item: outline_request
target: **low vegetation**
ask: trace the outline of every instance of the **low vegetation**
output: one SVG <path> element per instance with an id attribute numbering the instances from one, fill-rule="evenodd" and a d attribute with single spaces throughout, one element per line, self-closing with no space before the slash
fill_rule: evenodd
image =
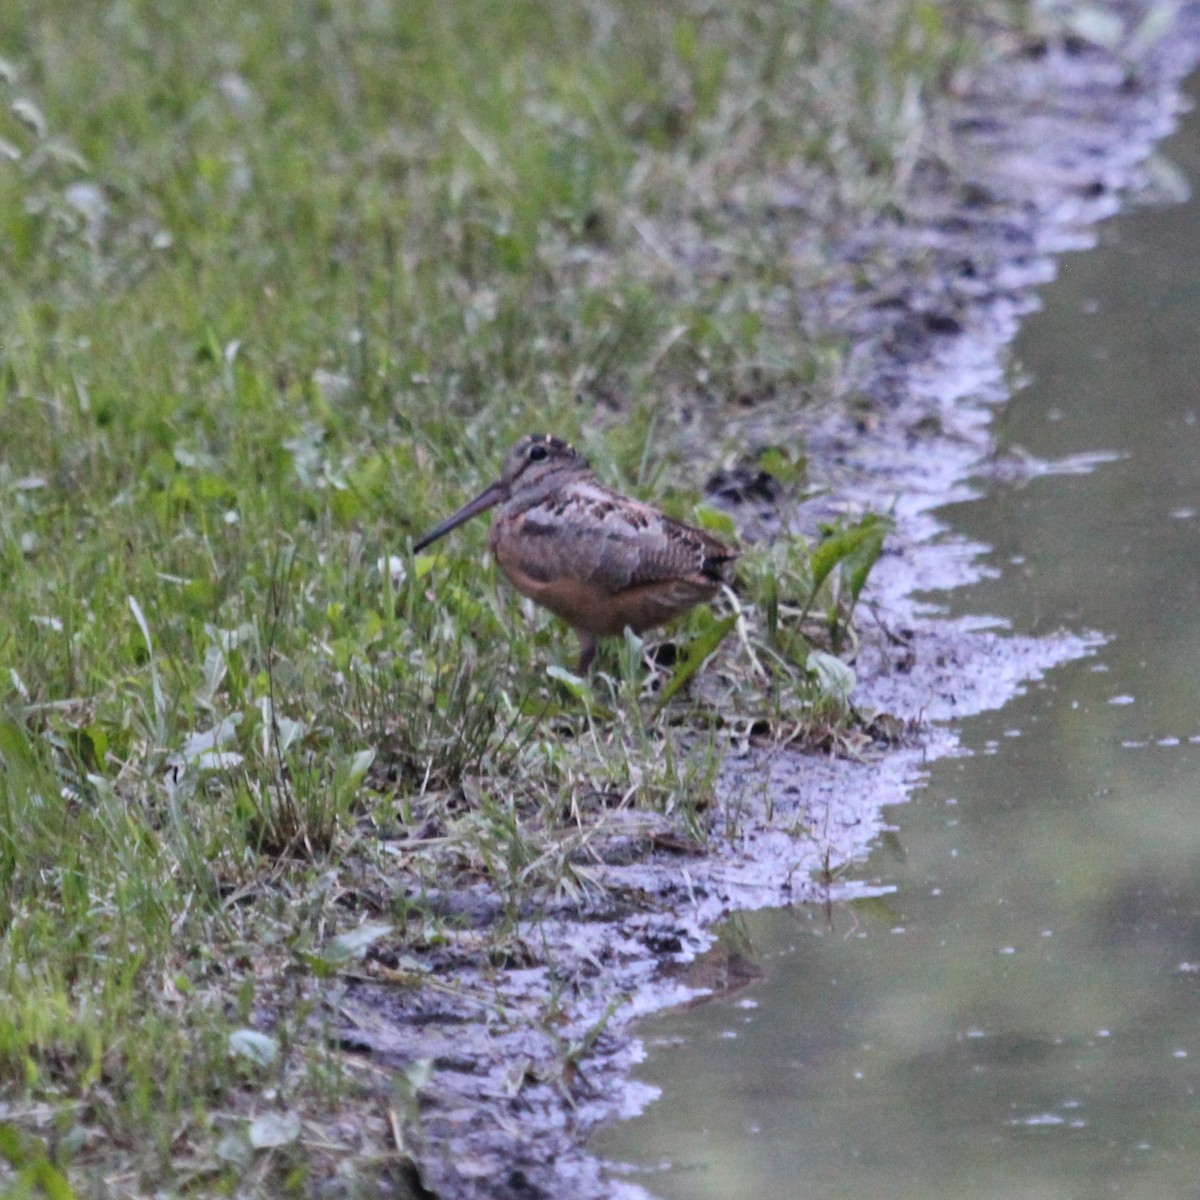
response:
<path id="1" fill-rule="evenodd" d="M 820 537 L 747 545 L 736 590 L 684 620 L 666 643 L 610 645 L 587 681 L 558 668 L 573 652 L 564 629 L 481 569 L 482 523 L 414 560 L 411 539 L 491 478 L 516 435 L 540 427 L 576 441 L 606 482 L 732 535 L 724 511 L 696 509 L 706 478 L 720 468 L 765 469 L 794 497 L 806 487 L 794 435 L 804 407 L 848 398 L 848 350 L 813 321 L 804 298 L 868 270 L 831 249 L 855 225 L 902 212 L 914 166 L 930 148 L 931 104 L 1006 7 L 930 0 L 548 4 L 530 0 L 380 3 L 9 0 L 0 12 L 0 580 L 0 1149 L 13 1195 L 303 1194 L 332 1177 L 366 1189 L 396 1131 L 364 1096 L 362 1071 L 321 1038 L 320 981 L 360 955 L 383 923 L 415 950 L 439 936 L 438 920 L 412 899 L 461 875 L 490 880 L 504 906 L 488 937 L 501 950 L 518 915 L 583 890 L 576 851 L 611 806 L 653 806 L 703 842 L 719 759 L 732 739 L 838 737 L 851 720 L 851 612 L 886 534 L 886 518 L 858 515 Z"/>

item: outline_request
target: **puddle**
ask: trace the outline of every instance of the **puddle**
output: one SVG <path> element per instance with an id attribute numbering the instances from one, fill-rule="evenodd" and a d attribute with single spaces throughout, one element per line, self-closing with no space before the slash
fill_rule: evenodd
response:
<path id="1" fill-rule="evenodd" d="M 1128 214 L 1102 227 L 1099 250 L 1069 258 L 1015 345 L 1015 367 L 1027 384 L 995 420 L 999 454 L 973 480 L 977 498 L 940 511 L 966 547 L 987 546 L 981 580 L 939 602 L 953 619 L 989 612 L 1025 635 L 1066 628 L 1104 631 L 1093 656 L 1062 666 L 1002 709 L 962 721 L 963 756 L 940 760 L 911 804 L 891 812 L 896 827 L 853 874 L 866 896 L 739 918 L 739 951 L 763 974 L 709 1003 L 640 1025 L 648 1057 L 636 1076 L 662 1093 L 641 1119 L 606 1131 L 591 1147 L 614 1163 L 625 1193 L 694 1200 L 774 1195 L 797 1197 L 1157 1197 L 1195 1193 L 1200 1163 L 1195 1127 L 1200 1084 L 1200 730 L 1200 390 L 1200 202 L 1183 206 Z M 1163 147 L 1191 180 L 1200 180 L 1200 119 Z"/>

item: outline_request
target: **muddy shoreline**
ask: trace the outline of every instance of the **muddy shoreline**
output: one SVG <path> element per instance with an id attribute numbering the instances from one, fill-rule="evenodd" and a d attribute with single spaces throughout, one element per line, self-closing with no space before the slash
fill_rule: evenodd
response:
<path id="1" fill-rule="evenodd" d="M 886 827 L 884 808 L 905 801 L 931 758 L 956 751 L 955 722 L 1001 704 L 1056 665 L 1089 652 L 1102 634 L 1080 629 L 1036 637 L 1009 635 L 983 619 L 950 619 L 930 596 L 966 585 L 983 572 L 980 547 L 947 536 L 934 510 L 970 495 L 971 478 L 1076 469 L 1080 464 L 1005 461 L 993 453 L 990 416 L 1007 397 L 1004 351 L 1061 253 L 1091 244 L 1094 224 L 1152 186 L 1146 158 L 1176 123 L 1182 79 L 1200 57 L 1200 2 L 1188 2 L 1164 31 L 1146 22 L 1151 3 L 1115 5 L 1128 34 L 1114 51 L 1075 36 L 1016 46 L 977 74 L 941 115 L 945 143 L 918 167 L 917 198 L 903 220 L 856 232 L 842 247 L 847 260 L 865 264 L 855 291 L 813 298 L 826 329 L 850 334 L 857 349 L 855 387 L 869 401 L 866 410 L 833 416 L 804 431 L 814 475 L 829 488 L 825 506 L 893 511 L 898 526 L 870 583 L 858 661 L 857 704 L 923 723 L 912 743 L 856 761 L 787 752 L 732 754 L 723 767 L 722 793 L 740 797 L 735 836 L 714 835 L 712 854 L 702 857 L 665 850 L 597 865 L 594 910 L 547 912 L 524 930 L 525 958 L 481 971 L 475 945 L 448 946 L 438 974 L 453 986 L 434 992 L 363 980 L 347 982 L 331 1004 L 333 1033 L 345 1048 L 400 1074 L 429 1059 L 433 1070 L 418 1092 L 420 1144 L 408 1147 L 423 1187 L 446 1200 L 489 1197 L 605 1197 L 642 1194 L 609 1176 L 583 1145 L 596 1124 L 635 1113 L 652 1097 L 628 1077 L 639 1056 L 634 1019 L 693 997 L 711 978 L 688 975 L 684 966 L 711 947 L 713 925 L 731 913 L 751 908 L 840 899 L 856 894 L 850 885 L 821 885 L 820 873 L 863 857 Z M 654 841 L 653 817 L 633 813 L 623 834 L 635 846 Z M 394 1194 L 420 1194 L 411 1172 L 399 1173 Z"/>

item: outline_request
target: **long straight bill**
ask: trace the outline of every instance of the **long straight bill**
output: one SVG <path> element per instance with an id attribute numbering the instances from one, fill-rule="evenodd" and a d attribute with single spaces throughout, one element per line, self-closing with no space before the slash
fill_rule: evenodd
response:
<path id="1" fill-rule="evenodd" d="M 504 487 L 496 481 L 476 497 L 416 542 L 413 547 L 413 552 L 417 553 L 471 518 L 491 508 L 504 498 Z"/>

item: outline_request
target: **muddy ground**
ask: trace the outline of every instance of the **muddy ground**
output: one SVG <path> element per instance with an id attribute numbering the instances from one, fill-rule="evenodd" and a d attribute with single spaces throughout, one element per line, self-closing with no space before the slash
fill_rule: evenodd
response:
<path id="1" fill-rule="evenodd" d="M 399 1196 L 430 1192 L 444 1198 L 594 1198 L 633 1194 L 585 1152 L 585 1139 L 598 1123 L 634 1114 L 649 1098 L 628 1076 L 639 1055 L 636 1018 L 689 999 L 754 967 L 713 949 L 715 924 L 742 909 L 847 899 L 852 885 L 821 882 L 827 873 L 865 855 L 886 826 L 884 809 L 907 799 L 931 757 L 955 753 L 957 719 L 1001 704 L 1053 666 L 1088 652 L 1103 633 L 1078 629 L 1040 638 L 1010 636 L 980 621 L 947 619 L 936 596 L 979 578 L 981 549 L 945 534 L 935 510 L 970 494 L 972 477 L 1012 479 L 1086 464 L 1005 460 L 993 453 L 989 419 L 1007 397 L 1004 350 L 1062 252 L 1089 245 L 1094 224 L 1126 202 L 1154 200 L 1148 156 L 1181 111 L 1180 83 L 1200 55 L 1200 0 L 1174 12 L 1159 4 L 1113 5 L 1126 30 L 1118 50 L 1105 49 L 1083 35 L 1012 43 L 938 115 L 944 142 L 918 167 L 918 203 L 903 219 L 855 232 L 842 247 L 848 261 L 864 264 L 853 292 L 812 297 L 814 325 L 853 336 L 863 408 L 804 430 L 814 476 L 830 489 L 818 508 L 893 510 L 898 524 L 870 584 L 862 625 L 856 703 L 920 725 L 901 745 L 853 759 L 792 752 L 732 752 L 724 765 L 723 795 L 740 797 L 734 837 L 719 805 L 708 857 L 653 846 L 660 831 L 652 815 L 634 814 L 608 838 L 591 911 L 546 912 L 524 930 L 524 958 L 482 971 L 470 931 L 445 951 L 439 991 L 366 980 L 347 982 L 331 1004 L 335 1035 L 349 1052 L 371 1056 L 389 1079 L 427 1061 L 432 1069 L 418 1090 L 420 1144 L 406 1147 L 412 1161 L 383 1182 Z M 484 893 L 446 899 L 483 922 L 494 902 Z M 747 446 L 772 433 L 747 418 Z M 780 180 L 779 212 L 787 220 L 788 181 Z M 813 510 L 783 516 L 806 528 Z"/>

